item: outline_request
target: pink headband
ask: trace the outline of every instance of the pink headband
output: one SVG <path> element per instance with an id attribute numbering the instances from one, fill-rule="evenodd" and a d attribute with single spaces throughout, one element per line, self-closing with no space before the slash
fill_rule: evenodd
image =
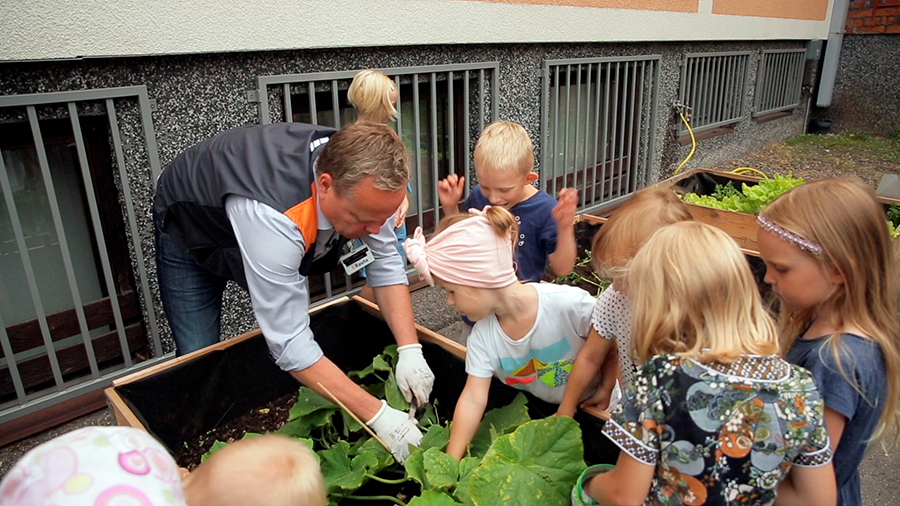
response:
<path id="1" fill-rule="evenodd" d="M 477 288 L 495 289 L 508 286 L 517 280 L 514 266 L 511 236 L 500 237 L 482 211 L 470 210 L 474 217 L 460 221 L 436 235 L 426 244 L 421 227 L 417 227 L 412 238 L 402 243 L 407 256 L 418 272 L 421 279 L 434 286 L 433 276 L 452 284 Z"/>
<path id="2" fill-rule="evenodd" d="M 791 232 L 772 222 L 766 218 L 760 215 L 757 219 L 759 226 L 765 230 L 777 236 L 781 239 L 792 244 L 800 249 L 807 251 L 814 255 L 819 255 L 823 253 L 823 249 L 821 245 L 815 243 L 801 237 Z"/>

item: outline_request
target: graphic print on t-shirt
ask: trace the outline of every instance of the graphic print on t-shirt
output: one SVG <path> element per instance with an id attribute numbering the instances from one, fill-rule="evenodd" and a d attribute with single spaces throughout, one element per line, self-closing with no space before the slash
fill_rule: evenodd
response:
<path id="1" fill-rule="evenodd" d="M 513 386 L 523 384 L 530 384 L 538 380 L 551 388 L 565 385 L 572 368 L 573 358 L 560 358 L 571 355 L 571 347 L 567 339 L 563 337 L 557 342 L 541 349 L 530 350 L 525 356 L 516 358 L 501 358 L 500 363 L 505 377 L 504 382 L 508 385 Z"/>

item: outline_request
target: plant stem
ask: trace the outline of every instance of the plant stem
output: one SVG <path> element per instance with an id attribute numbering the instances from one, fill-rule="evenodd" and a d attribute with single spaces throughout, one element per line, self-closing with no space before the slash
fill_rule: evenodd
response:
<path id="1" fill-rule="evenodd" d="M 367 473 L 365 476 L 376 481 L 386 484 L 394 485 L 403 483 L 409 481 L 406 477 L 401 478 L 393 480 L 389 479 L 381 478 L 380 476 L 369 474 Z"/>
<path id="2" fill-rule="evenodd" d="M 389 501 L 400 506 L 407 506 L 407 504 L 392 496 L 378 495 L 380 496 L 360 496 L 350 494 L 350 495 L 343 496 L 348 499 L 363 500 L 374 500 Z"/>

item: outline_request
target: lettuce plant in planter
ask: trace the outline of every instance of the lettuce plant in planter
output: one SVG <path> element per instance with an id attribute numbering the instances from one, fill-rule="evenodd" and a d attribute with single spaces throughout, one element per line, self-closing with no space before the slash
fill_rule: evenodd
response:
<path id="1" fill-rule="evenodd" d="M 336 504 L 351 500 L 377 500 L 403 505 L 404 492 L 370 494 L 366 488 L 404 488 L 421 493 L 408 501 L 410 506 L 466 504 L 470 505 L 493 504 L 568 505 L 570 489 L 585 466 L 582 434 L 578 423 L 568 417 L 550 417 L 538 420 L 530 420 L 526 398 L 521 392 L 509 405 L 486 412 L 466 456 L 459 462 L 444 452 L 450 436 L 449 421 L 440 419 L 434 405 L 429 405 L 419 422 L 425 437 L 403 465 L 396 464 L 391 454 L 374 439 L 368 436 L 352 418 L 310 389 L 302 386 L 286 423 L 276 432 L 301 439 L 317 452 L 330 504 Z M 400 409 L 409 409 L 393 379 L 397 356 L 396 346 L 389 346 L 364 370 L 351 373 L 372 394 L 385 397 L 391 406 Z M 204 459 L 226 444 L 215 443 Z"/>

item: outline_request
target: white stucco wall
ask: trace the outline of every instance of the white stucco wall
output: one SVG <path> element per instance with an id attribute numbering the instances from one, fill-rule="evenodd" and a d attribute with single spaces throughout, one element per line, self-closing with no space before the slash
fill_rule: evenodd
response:
<path id="1" fill-rule="evenodd" d="M 435 44 L 727 40 L 816 39 L 827 38 L 828 19 L 817 21 L 712 14 L 712 0 L 700 0 L 697 13 L 448 0 L 259 0 L 251 2 L 232 0 L 118 0 L 5 0 L 0 3 L 0 61 L 33 60 L 91 57 L 277 50 L 303 48 Z"/>

